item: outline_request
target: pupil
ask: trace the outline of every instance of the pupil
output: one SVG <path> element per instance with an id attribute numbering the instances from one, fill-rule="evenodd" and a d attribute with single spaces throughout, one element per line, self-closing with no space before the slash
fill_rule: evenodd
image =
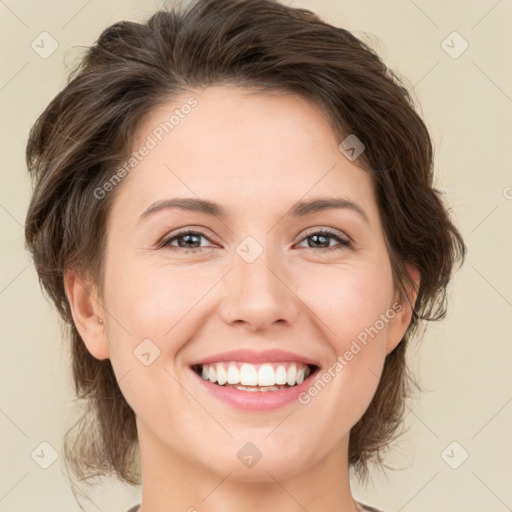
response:
<path id="1" fill-rule="evenodd" d="M 327 241 L 327 245 L 328 245 L 328 241 L 326 236 L 322 235 L 312 235 L 311 237 L 316 245 L 318 238 L 324 239 L 324 241 Z"/>
<path id="2" fill-rule="evenodd" d="M 190 241 L 191 238 L 198 238 L 198 236 L 193 234 L 186 234 L 188 235 L 184 235 L 179 239 L 184 242 L 182 244 L 180 241 L 180 247 L 183 247 L 185 244 L 185 247 L 189 248 L 187 244 L 196 244 L 195 246 L 197 247 L 197 239 L 194 243 L 194 240 Z"/>

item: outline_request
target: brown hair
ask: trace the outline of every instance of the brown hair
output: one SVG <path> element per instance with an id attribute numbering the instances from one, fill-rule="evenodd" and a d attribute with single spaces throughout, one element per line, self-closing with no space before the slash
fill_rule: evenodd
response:
<path id="1" fill-rule="evenodd" d="M 323 109 L 340 141 L 352 133 L 366 146 L 356 163 L 372 174 L 396 286 L 403 293 L 414 284 L 406 270 L 406 264 L 417 268 L 421 278 L 411 322 L 401 343 L 387 356 L 378 388 L 372 402 L 350 433 L 349 462 L 363 479 L 368 476 L 368 461 L 382 463 L 382 450 L 394 438 L 403 418 L 405 402 L 414 381 L 405 363 L 406 345 L 421 321 L 442 319 L 446 311 L 446 290 L 455 263 L 464 259 L 466 248 L 433 184 L 433 148 L 426 126 L 416 112 L 411 97 L 399 79 L 366 44 L 346 30 L 328 25 L 308 10 L 287 7 L 272 0 L 199 0 L 187 7 L 158 11 L 145 23 L 122 21 L 106 28 L 69 77 L 66 87 L 53 99 L 31 129 L 26 151 L 27 165 L 35 184 L 26 222 L 26 241 L 42 284 L 69 329 L 72 346 L 73 374 L 77 396 L 88 401 L 88 409 L 79 423 L 74 442 L 66 435 L 66 460 L 83 480 L 111 472 L 132 485 L 140 482 L 135 466 L 137 436 L 134 413 L 121 394 L 109 359 L 97 360 L 89 353 L 75 328 L 63 284 L 64 269 L 74 268 L 92 276 L 101 293 L 107 214 L 122 184 L 99 201 L 93 191 L 108 181 L 129 155 L 134 135 L 143 120 L 157 107 L 194 88 L 225 84 L 296 94 L 310 100 Z"/>

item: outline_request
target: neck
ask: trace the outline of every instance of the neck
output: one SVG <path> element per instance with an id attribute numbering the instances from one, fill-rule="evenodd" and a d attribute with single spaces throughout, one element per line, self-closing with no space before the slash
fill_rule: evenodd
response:
<path id="1" fill-rule="evenodd" d="M 356 512 L 360 510 L 351 494 L 348 467 L 348 436 L 328 456 L 300 472 L 281 467 L 273 468 L 265 467 L 263 457 L 250 471 L 251 481 L 234 479 L 232 470 L 219 462 L 219 471 L 215 472 L 199 461 L 195 463 L 169 447 L 161 444 L 143 425 L 138 423 L 142 473 L 142 504 L 139 512 L 239 512 L 259 512 L 263 510 L 285 512 Z"/>

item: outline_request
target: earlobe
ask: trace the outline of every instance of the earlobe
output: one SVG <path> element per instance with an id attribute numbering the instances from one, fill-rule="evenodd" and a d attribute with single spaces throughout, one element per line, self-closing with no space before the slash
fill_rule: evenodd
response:
<path id="1" fill-rule="evenodd" d="M 418 270 L 411 265 L 406 265 L 407 270 L 413 282 L 413 288 L 409 286 L 406 290 L 406 296 L 404 297 L 397 293 L 392 309 L 396 312 L 389 324 L 386 345 L 386 354 L 390 353 L 398 346 L 411 322 L 420 283 L 420 274 Z"/>
<path id="2" fill-rule="evenodd" d="M 96 287 L 89 278 L 74 270 L 70 269 L 65 272 L 64 279 L 64 285 L 67 298 L 69 302 L 74 323 L 83 341 L 91 355 L 98 359 L 106 359 L 110 357 L 109 345 L 105 325 L 103 310 L 98 296 Z"/>

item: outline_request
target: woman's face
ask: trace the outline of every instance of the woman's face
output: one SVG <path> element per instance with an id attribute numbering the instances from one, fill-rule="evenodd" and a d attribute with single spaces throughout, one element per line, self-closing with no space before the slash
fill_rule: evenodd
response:
<path id="1" fill-rule="evenodd" d="M 110 357 L 122 392 L 136 414 L 142 460 L 175 460 L 242 481 L 270 480 L 269 473 L 279 480 L 304 471 L 325 460 L 346 461 L 350 429 L 366 410 L 378 385 L 386 354 L 399 342 L 410 320 L 405 308 L 397 304 L 389 260 L 370 176 L 338 149 L 339 141 L 317 107 L 296 96 L 252 94 L 232 87 L 213 87 L 188 93 L 155 112 L 146 120 L 133 147 L 138 163 L 119 184 L 109 219 L 103 300 L 106 334 L 102 341 L 87 344 L 96 357 Z M 224 363 L 216 374 L 222 380 L 241 372 L 245 381 L 261 377 L 263 383 L 293 379 L 293 364 L 299 370 L 306 360 L 318 368 L 301 384 L 276 391 L 242 390 L 205 381 L 191 366 L 206 361 Z M 317 199 L 340 200 L 337 207 L 307 207 Z M 166 201 L 185 199 L 194 209 L 165 205 Z M 237 349 L 238 354 L 219 355 Z"/>

